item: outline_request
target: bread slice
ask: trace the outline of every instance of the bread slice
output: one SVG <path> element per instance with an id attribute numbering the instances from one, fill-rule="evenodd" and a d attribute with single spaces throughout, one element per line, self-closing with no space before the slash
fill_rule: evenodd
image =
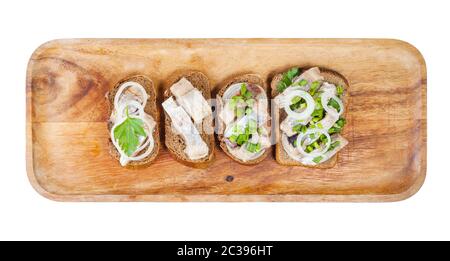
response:
<path id="1" fill-rule="evenodd" d="M 326 161 L 314 166 L 308 165 L 304 165 L 293 159 L 286 153 L 281 142 L 281 135 L 279 127 L 277 127 L 275 129 L 276 148 L 275 155 L 276 161 L 280 164 L 290 166 L 303 166 L 311 168 L 320 168 L 322 169 L 331 168 L 335 166 L 337 162 L 338 153 Z M 323 68 L 319 68 L 322 76 L 324 76 L 324 81 L 337 85 L 342 85 L 344 88 L 344 95 L 343 102 L 345 107 L 344 110 L 345 115 L 348 102 L 348 81 L 339 73 L 329 69 Z M 279 93 L 277 89 L 278 84 L 282 78 L 282 73 L 280 73 L 275 75 L 272 79 L 271 84 L 271 91 L 272 99 L 276 97 Z M 274 122 L 278 122 L 277 126 L 284 120 L 287 116 L 286 112 L 282 109 L 274 110 Z"/>
<path id="2" fill-rule="evenodd" d="M 109 116 L 114 108 L 114 98 L 120 85 L 125 82 L 131 81 L 136 82 L 142 85 L 145 89 L 148 95 L 147 103 L 144 109 L 145 113 L 146 113 L 153 117 L 156 123 L 156 126 L 153 132 L 154 146 L 153 150 L 148 156 L 143 159 L 139 161 L 131 161 L 124 167 L 131 168 L 146 167 L 155 159 L 159 152 L 160 147 L 159 126 L 159 114 L 156 103 L 156 94 L 154 86 L 152 80 L 145 76 L 141 75 L 136 75 L 124 79 L 117 83 L 113 88 L 107 95 L 108 102 L 109 106 Z M 120 158 L 120 155 L 110 138 L 109 141 L 110 153 L 118 162 Z M 110 131 L 113 126 L 112 122 L 108 121 L 108 130 Z"/>
<path id="3" fill-rule="evenodd" d="M 222 97 L 225 92 L 232 84 L 242 82 L 256 84 L 262 87 L 267 95 L 267 86 L 260 76 L 255 74 L 244 74 L 230 79 L 225 82 L 220 89 L 217 95 Z M 262 161 L 269 155 L 271 151 L 271 147 L 266 149 L 266 151 L 259 157 L 253 160 L 249 161 L 243 161 L 235 157 L 229 152 L 225 142 L 223 133 L 218 132 L 218 139 L 220 143 L 220 146 L 227 155 L 234 160 L 239 163 L 245 165 L 253 165 L 258 163 Z M 224 124 L 219 121 L 221 125 Z M 219 129 L 223 129 L 221 126 Z M 269 107 L 268 110 L 270 112 Z M 270 121 L 269 124 L 270 127 Z"/>
<path id="4" fill-rule="evenodd" d="M 213 129 L 213 116 L 211 115 L 203 119 L 202 126 L 196 126 L 199 130 L 201 137 L 205 142 L 209 149 L 209 154 L 203 158 L 195 160 L 190 160 L 184 151 L 186 147 L 185 143 L 182 137 L 172 131 L 172 122 L 170 117 L 164 110 L 165 120 L 165 144 L 172 156 L 179 162 L 193 168 L 206 168 L 213 161 L 214 156 L 215 143 Z M 201 92 L 204 97 L 209 103 L 211 98 L 211 91 L 209 81 L 206 75 L 197 71 L 185 71 L 181 72 L 177 72 L 168 79 L 164 94 L 164 101 L 172 95 L 170 87 L 184 77 L 196 88 Z M 207 132 L 203 131 L 207 129 Z"/>

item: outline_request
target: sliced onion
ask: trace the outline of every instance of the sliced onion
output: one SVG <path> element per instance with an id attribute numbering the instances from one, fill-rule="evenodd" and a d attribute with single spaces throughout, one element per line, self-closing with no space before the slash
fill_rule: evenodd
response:
<path id="1" fill-rule="evenodd" d="M 321 97 L 321 101 L 322 105 L 326 112 L 330 114 L 335 117 L 339 118 L 339 116 L 343 113 L 344 109 L 344 107 L 342 101 L 338 97 L 334 95 L 329 92 L 324 92 Z M 333 108 L 328 106 L 328 103 L 330 99 L 332 99 L 336 101 L 339 104 L 340 110 L 338 111 Z"/>
<path id="2" fill-rule="evenodd" d="M 300 133 L 297 138 L 297 149 L 302 155 L 311 157 L 315 157 L 323 155 L 328 149 L 330 147 L 331 143 L 331 138 L 327 131 L 326 130 L 318 129 L 311 129 L 309 130 L 308 130 L 304 133 Z M 318 151 L 313 151 L 309 153 L 304 150 L 302 146 L 302 142 L 303 138 L 310 134 L 314 134 L 316 138 L 310 143 L 312 143 L 318 139 L 322 134 L 326 136 L 327 138 L 327 142 L 325 146 L 322 150 Z"/>
<path id="3" fill-rule="evenodd" d="M 119 87 L 114 99 L 114 107 L 117 108 L 121 94 L 125 91 L 126 88 L 134 87 L 138 89 L 141 92 L 143 99 L 142 107 L 145 107 L 148 97 L 148 95 L 144 87 L 140 84 L 136 82 L 130 81 L 128 82 L 122 83 Z"/>
<path id="4" fill-rule="evenodd" d="M 223 100 L 225 101 L 231 99 L 232 97 L 237 95 L 236 93 L 240 92 L 241 87 L 242 83 L 236 83 L 227 88 L 229 89 L 227 89 L 224 93 L 223 96 Z"/>
<path id="5" fill-rule="evenodd" d="M 302 90 L 295 90 L 286 94 L 284 98 L 284 108 L 287 114 L 291 117 L 300 120 L 304 120 L 311 116 L 315 108 L 315 102 L 313 98 L 309 93 Z M 292 110 L 291 111 L 290 105 L 292 99 L 297 96 L 298 96 L 304 99 L 305 100 L 307 105 L 305 109 L 301 112 L 296 112 Z"/>

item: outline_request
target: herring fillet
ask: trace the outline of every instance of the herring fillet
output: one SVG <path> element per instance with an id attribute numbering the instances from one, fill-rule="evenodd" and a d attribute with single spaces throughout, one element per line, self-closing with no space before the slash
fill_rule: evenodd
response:
<path id="1" fill-rule="evenodd" d="M 193 84 L 183 77 L 177 82 L 170 87 L 170 90 L 175 97 L 177 102 L 189 115 L 193 119 L 196 124 L 201 123 L 205 117 L 212 114 L 211 109 L 208 103 L 203 96 L 201 92 L 192 85 Z"/>
<path id="2" fill-rule="evenodd" d="M 170 96 L 167 100 L 162 103 L 164 109 L 170 117 L 172 121 L 172 128 L 174 128 L 175 132 L 182 136 L 185 142 L 186 146 L 184 151 L 188 156 L 192 160 L 200 159 L 208 155 L 209 149 L 207 145 L 203 140 L 200 135 L 197 129 L 184 109 L 180 106 L 178 106 L 174 99 Z"/>

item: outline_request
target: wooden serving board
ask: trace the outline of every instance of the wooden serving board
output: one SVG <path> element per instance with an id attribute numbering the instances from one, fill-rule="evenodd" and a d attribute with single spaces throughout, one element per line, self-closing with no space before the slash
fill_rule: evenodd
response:
<path id="1" fill-rule="evenodd" d="M 409 44 L 398 40 L 368 39 L 68 39 L 48 42 L 38 48 L 33 54 L 28 65 L 26 85 L 27 101 L 27 171 L 32 185 L 39 193 L 51 199 L 65 201 L 395 201 L 405 199 L 418 191 L 424 180 L 426 171 L 426 69 L 424 60 L 419 51 Z M 134 74 L 145 74 L 154 81 L 161 103 L 161 88 L 167 78 L 177 70 L 191 69 L 203 71 L 209 78 L 215 94 L 219 85 L 228 77 L 242 73 L 258 73 L 269 83 L 272 76 L 293 66 L 307 67 L 318 66 L 336 70 L 348 79 L 350 86 L 347 91 L 351 99 L 347 112 L 348 123 L 343 134 L 349 141 L 349 145 L 340 152 L 337 165 L 330 169 L 313 169 L 278 165 L 272 154 L 257 166 L 243 166 L 231 160 L 217 146 L 215 162 L 208 169 L 193 169 L 176 162 L 164 147 L 151 167 L 133 170 L 122 168 L 108 153 L 108 134 L 106 123 L 109 116 L 105 95 L 119 80 Z"/>

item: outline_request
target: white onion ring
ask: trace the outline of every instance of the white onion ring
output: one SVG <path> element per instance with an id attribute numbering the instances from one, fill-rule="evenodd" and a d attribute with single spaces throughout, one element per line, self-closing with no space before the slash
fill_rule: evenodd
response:
<path id="1" fill-rule="evenodd" d="M 120 97 L 120 96 L 125 89 L 129 87 L 136 87 L 141 93 L 143 97 L 143 100 L 142 107 L 145 107 L 148 97 L 148 95 L 144 87 L 140 84 L 136 82 L 133 82 L 129 81 L 131 82 L 126 82 L 121 84 L 119 87 L 114 99 L 114 107 L 117 108 Z"/>
<path id="2" fill-rule="evenodd" d="M 328 92 L 324 92 L 321 97 L 321 101 L 322 105 L 326 112 L 336 117 L 337 119 L 343 113 L 344 109 L 344 107 L 342 101 L 336 96 Z M 336 101 L 339 104 L 340 110 L 338 111 L 333 108 L 328 107 L 328 103 L 330 99 L 332 99 Z"/>
<path id="3" fill-rule="evenodd" d="M 242 83 L 238 83 L 231 85 L 224 93 L 222 97 L 223 97 L 223 100 L 227 100 L 232 98 L 232 97 L 236 95 L 237 92 L 241 93 L 240 92 L 240 91 Z"/>
<path id="4" fill-rule="evenodd" d="M 306 118 L 310 117 L 313 112 L 315 108 L 315 102 L 312 96 L 308 93 L 302 90 L 294 90 L 296 91 L 289 92 L 284 98 L 285 102 L 284 103 L 284 109 L 289 116 L 296 119 L 301 120 L 308 119 Z M 301 113 L 291 110 L 290 105 L 292 98 L 296 97 L 297 96 L 298 96 L 302 98 L 306 101 L 307 106 L 304 111 L 300 112 Z"/>
<path id="5" fill-rule="evenodd" d="M 331 144 L 331 138 L 327 131 L 319 129 L 311 129 L 309 130 L 308 130 L 304 133 L 299 134 L 297 138 L 297 149 L 302 155 L 311 157 L 315 157 L 323 155 L 329 148 Z M 308 153 L 303 149 L 301 142 L 303 138 L 309 134 L 313 134 L 317 135 L 317 134 L 322 134 L 326 136 L 327 138 L 327 142 L 325 146 L 321 151 Z M 313 140 L 313 142 L 319 139 L 320 135 L 318 135 L 317 139 Z"/>

